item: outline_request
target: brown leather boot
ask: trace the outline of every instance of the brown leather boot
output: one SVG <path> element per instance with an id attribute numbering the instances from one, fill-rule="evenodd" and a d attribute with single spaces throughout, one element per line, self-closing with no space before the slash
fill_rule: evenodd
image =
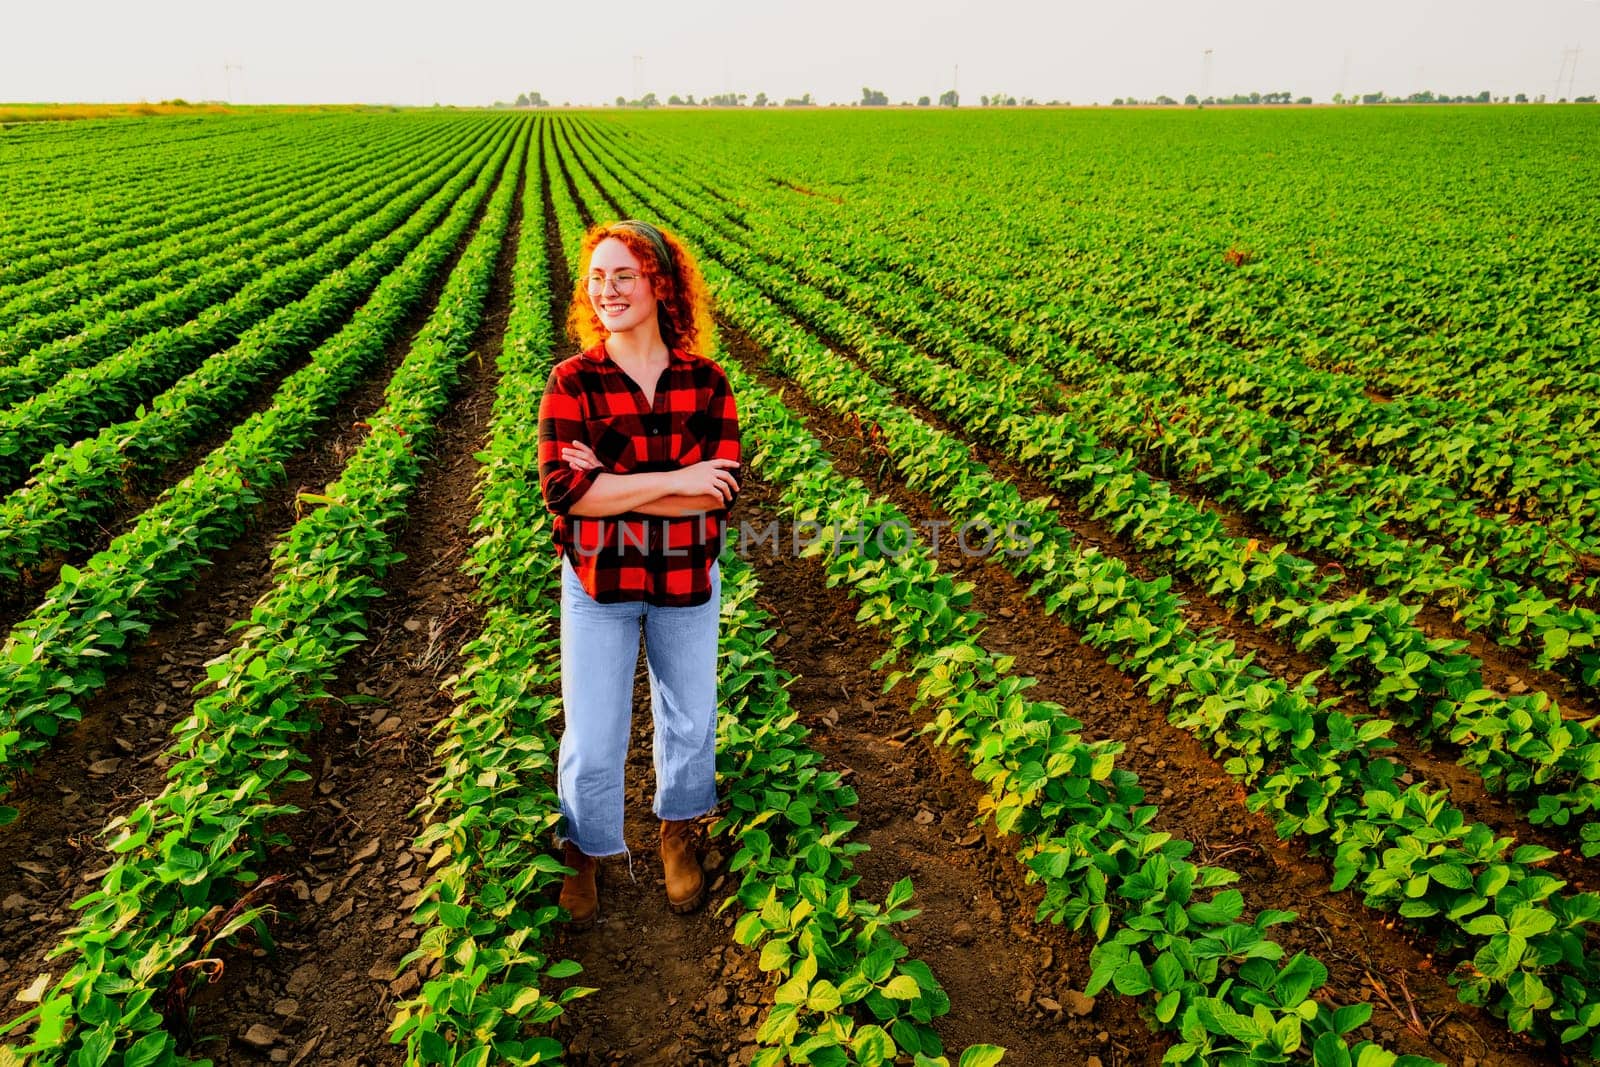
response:
<path id="1" fill-rule="evenodd" d="M 661 854 L 665 873 L 666 889 L 669 906 L 674 913 L 683 914 L 695 910 L 703 902 L 705 886 L 703 873 L 696 854 L 694 831 L 697 821 L 692 820 L 662 820 L 661 825 Z"/>
<path id="2" fill-rule="evenodd" d="M 570 840 L 564 842 L 563 864 L 574 869 L 578 873 L 566 876 L 557 902 L 571 914 L 571 925 L 577 928 L 586 928 L 592 925 L 597 917 L 598 905 L 596 881 L 597 859 L 585 854 Z"/>

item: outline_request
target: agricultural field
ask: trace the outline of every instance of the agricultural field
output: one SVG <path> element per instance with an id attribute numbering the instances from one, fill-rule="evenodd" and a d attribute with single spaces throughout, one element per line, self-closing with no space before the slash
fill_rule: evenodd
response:
<path id="1" fill-rule="evenodd" d="M 1593 1062 L 1600 1048 L 1600 304 L 1592 258 L 1600 130 L 1584 111 L 1555 107 L 1234 110 L 237 113 L 0 127 L 0 771 L 0 1064 L 1028 1064 L 1534 1065 Z M 538 405 L 551 367 L 575 348 L 562 334 L 583 227 L 623 216 L 659 221 L 695 249 L 717 300 L 718 359 L 737 396 L 745 466 L 723 573 L 717 812 L 706 821 L 711 901 L 689 917 L 666 910 L 650 814 L 649 716 L 637 714 L 627 782 L 632 863 L 604 861 L 599 925 L 575 932 L 558 906 L 559 565 L 535 475 Z"/>

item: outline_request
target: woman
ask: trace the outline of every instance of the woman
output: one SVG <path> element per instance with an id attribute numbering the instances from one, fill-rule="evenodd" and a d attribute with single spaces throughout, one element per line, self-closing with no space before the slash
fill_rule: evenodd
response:
<path id="1" fill-rule="evenodd" d="M 678 238 L 642 221 L 629 220 L 593 226 L 584 240 L 567 330 L 583 351 L 555 366 L 542 399 L 538 429 L 541 491 L 555 517 L 554 539 L 562 557 L 561 638 L 564 727 L 557 770 L 565 864 L 575 872 L 565 879 L 559 902 L 582 927 L 597 917 L 596 858 L 628 851 L 623 834 L 623 788 L 640 628 L 644 630 L 654 725 L 655 798 L 669 906 L 678 913 L 694 910 L 704 899 L 704 880 L 691 835 L 695 818 L 715 807 L 716 666 L 723 531 L 737 493 L 740 440 L 735 401 L 721 367 L 702 354 L 712 341 L 708 292 L 693 259 Z"/>

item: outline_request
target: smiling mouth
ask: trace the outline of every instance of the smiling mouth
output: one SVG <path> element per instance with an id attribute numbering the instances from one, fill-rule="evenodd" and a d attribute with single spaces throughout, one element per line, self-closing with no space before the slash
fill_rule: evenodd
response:
<path id="1" fill-rule="evenodd" d="M 601 309 L 604 313 L 614 315 L 620 314 L 626 311 L 630 305 L 623 303 L 605 303 L 601 305 Z"/>

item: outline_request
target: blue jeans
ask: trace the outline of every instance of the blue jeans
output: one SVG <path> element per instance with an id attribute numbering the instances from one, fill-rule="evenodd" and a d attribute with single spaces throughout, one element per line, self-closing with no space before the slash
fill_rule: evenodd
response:
<path id="1" fill-rule="evenodd" d="M 587 856 L 606 856 L 628 851 L 623 835 L 624 771 L 630 738 L 634 681 L 642 622 L 647 656 L 654 730 L 655 814 L 660 819 L 685 820 L 707 813 L 716 806 L 715 755 L 717 705 L 716 672 L 720 607 L 720 562 L 710 571 L 712 594 L 707 604 L 689 607 L 657 607 L 644 602 L 598 603 L 586 591 L 563 555 L 560 627 L 564 728 L 558 760 L 558 794 L 565 823 L 556 840 L 570 840 Z"/>

